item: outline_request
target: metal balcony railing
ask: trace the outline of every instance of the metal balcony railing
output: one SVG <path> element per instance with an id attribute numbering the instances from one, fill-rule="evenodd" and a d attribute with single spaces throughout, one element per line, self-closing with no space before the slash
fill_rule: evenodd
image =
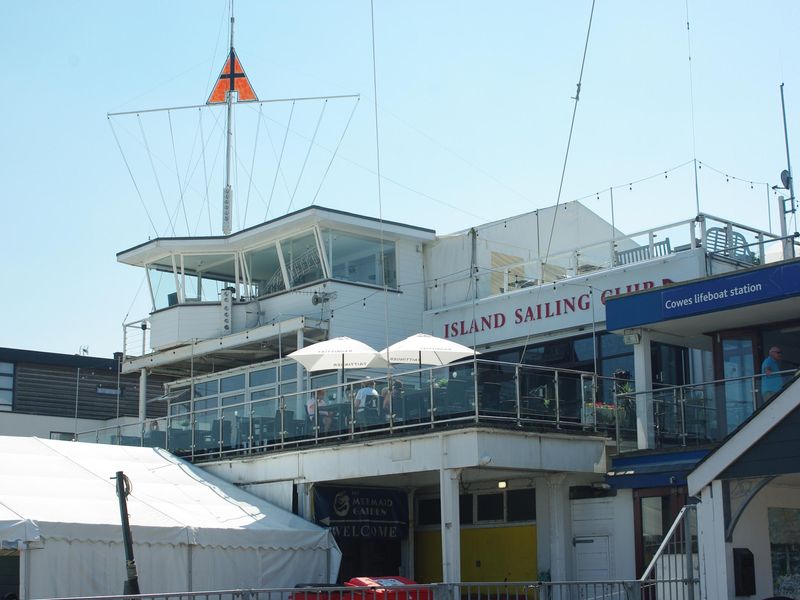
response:
<path id="1" fill-rule="evenodd" d="M 186 387 L 179 406 L 166 417 L 111 426 L 78 434 L 78 441 L 143 446 L 159 446 L 196 461 L 327 443 L 342 443 L 361 439 L 429 431 L 452 425 L 480 425 L 512 429 L 601 435 L 613 441 L 620 452 L 639 449 L 639 439 L 652 439 L 656 447 L 707 445 L 721 440 L 744 420 L 765 400 L 761 375 L 680 386 L 663 386 L 642 392 L 633 392 L 633 382 L 584 372 L 470 358 L 444 367 L 424 368 L 372 379 L 378 393 L 362 406 L 355 400 L 362 379 L 305 391 L 262 397 L 263 393 L 244 389 L 231 396 L 206 398 L 195 393 L 191 410 Z M 785 381 L 794 373 L 787 371 L 778 375 Z"/>

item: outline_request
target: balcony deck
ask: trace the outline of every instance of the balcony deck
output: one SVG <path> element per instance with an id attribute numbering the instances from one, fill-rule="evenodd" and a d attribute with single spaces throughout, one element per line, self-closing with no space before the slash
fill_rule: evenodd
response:
<path id="1" fill-rule="evenodd" d="M 592 373 L 476 359 L 470 359 L 444 367 L 419 369 L 395 375 L 390 380 L 375 378 L 377 390 L 395 390 L 377 397 L 373 404 L 359 411 L 355 398 L 360 382 L 323 387 L 324 400 L 315 411 L 312 396 L 317 390 L 224 404 L 218 409 L 191 412 L 133 424 L 112 426 L 79 434 L 78 441 L 160 447 L 196 462 L 237 456 L 290 451 L 322 445 L 360 443 L 366 440 L 440 431 L 445 428 L 481 426 L 522 431 L 607 437 L 611 452 L 637 451 L 637 440 L 649 438 L 636 431 L 649 422 L 649 436 L 657 448 L 705 446 L 719 442 L 762 404 L 759 376 L 683 386 L 665 386 L 639 393 L 632 391 L 632 381 L 598 376 Z M 652 405 L 652 418 L 640 420 L 636 414 Z M 785 381 L 793 373 L 785 372 Z"/>

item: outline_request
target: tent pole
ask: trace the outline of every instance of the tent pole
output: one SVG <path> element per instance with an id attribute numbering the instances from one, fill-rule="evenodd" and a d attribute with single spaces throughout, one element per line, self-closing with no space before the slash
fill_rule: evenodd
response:
<path id="1" fill-rule="evenodd" d="M 132 594 L 136 596 L 140 594 L 136 564 L 134 559 L 130 526 L 127 509 L 127 496 L 130 491 L 130 484 L 122 471 L 116 472 L 116 489 L 119 500 L 120 514 L 121 516 L 126 563 L 126 571 L 127 577 L 124 583 L 123 594 L 128 595 Z"/>

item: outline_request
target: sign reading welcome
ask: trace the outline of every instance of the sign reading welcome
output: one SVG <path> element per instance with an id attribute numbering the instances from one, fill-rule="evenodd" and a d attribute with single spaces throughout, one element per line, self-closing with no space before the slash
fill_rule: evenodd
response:
<path id="1" fill-rule="evenodd" d="M 317 523 L 330 528 L 335 537 L 357 538 L 361 537 L 382 538 L 405 538 L 408 530 L 408 506 L 407 497 L 404 492 L 392 489 L 374 488 L 359 488 L 332 486 L 314 486 L 314 515 Z"/>

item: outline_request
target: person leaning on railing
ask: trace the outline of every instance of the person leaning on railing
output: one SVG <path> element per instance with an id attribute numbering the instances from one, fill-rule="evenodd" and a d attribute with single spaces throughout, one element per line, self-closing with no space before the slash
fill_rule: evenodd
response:
<path id="1" fill-rule="evenodd" d="M 768 355 L 761 364 L 762 380 L 762 397 L 765 402 L 771 398 L 783 386 L 783 379 L 780 373 L 781 369 L 782 351 L 780 347 L 776 346 L 772 346 L 769 351 Z"/>

